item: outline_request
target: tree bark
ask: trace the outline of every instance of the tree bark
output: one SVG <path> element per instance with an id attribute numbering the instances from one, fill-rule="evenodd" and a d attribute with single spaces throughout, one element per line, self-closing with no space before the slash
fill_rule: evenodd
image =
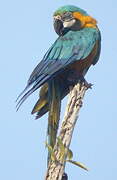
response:
<path id="1" fill-rule="evenodd" d="M 71 142 L 71 141 L 75 125 L 79 115 L 80 109 L 81 108 L 83 103 L 82 104 L 83 98 L 84 96 L 87 89 L 88 89 L 86 85 L 83 82 L 82 84 L 78 83 L 78 84 L 73 87 L 75 88 L 70 88 L 70 90 L 68 102 L 65 113 L 64 117 L 60 131 L 59 136 L 58 136 L 61 140 L 64 146 L 65 146 L 68 150 Z M 61 160 L 61 152 L 57 140 L 54 148 L 54 152 L 56 159 L 55 161 L 52 161 L 49 163 L 46 175 L 45 180 L 62 180 L 62 175 L 63 177 L 66 162 L 67 154 L 66 155 L 64 158 L 64 160 Z"/>

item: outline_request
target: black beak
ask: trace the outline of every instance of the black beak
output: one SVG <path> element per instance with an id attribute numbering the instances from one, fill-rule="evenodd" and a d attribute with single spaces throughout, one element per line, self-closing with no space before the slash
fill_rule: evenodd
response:
<path id="1" fill-rule="evenodd" d="M 57 19 L 55 19 L 54 23 L 54 27 L 55 31 L 59 36 L 63 34 L 61 32 L 63 28 L 63 24 L 61 20 Z"/>
<path id="2" fill-rule="evenodd" d="M 63 23 L 61 20 L 57 19 L 55 19 L 54 23 L 54 27 L 55 31 L 59 36 L 63 36 L 66 32 L 68 32 L 69 29 L 68 28 L 64 28 Z"/>

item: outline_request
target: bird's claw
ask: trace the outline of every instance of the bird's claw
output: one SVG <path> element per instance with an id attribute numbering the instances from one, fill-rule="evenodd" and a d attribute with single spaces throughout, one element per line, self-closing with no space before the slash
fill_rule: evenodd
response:
<path id="1" fill-rule="evenodd" d="M 92 89 L 93 84 L 87 82 L 83 76 L 81 76 L 80 79 L 80 83 L 86 85 L 84 86 L 88 89 Z"/>
<path id="2" fill-rule="evenodd" d="M 87 89 L 92 89 L 93 84 L 89 83 L 85 80 L 84 82 L 83 82 Z"/>

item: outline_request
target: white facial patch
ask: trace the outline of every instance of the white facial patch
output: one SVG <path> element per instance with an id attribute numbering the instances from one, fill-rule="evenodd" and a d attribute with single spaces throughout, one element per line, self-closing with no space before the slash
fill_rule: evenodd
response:
<path id="1" fill-rule="evenodd" d="M 64 20 L 63 25 L 66 29 L 66 27 L 70 27 L 73 26 L 76 21 L 77 20 L 73 19 L 70 21 L 65 21 Z"/>

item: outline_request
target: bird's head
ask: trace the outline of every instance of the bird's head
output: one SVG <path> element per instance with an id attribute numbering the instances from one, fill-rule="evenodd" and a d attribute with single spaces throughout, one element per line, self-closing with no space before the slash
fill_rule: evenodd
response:
<path id="1" fill-rule="evenodd" d="M 77 31 L 83 29 L 81 28 L 90 27 L 94 27 L 95 29 L 97 22 L 94 18 L 93 18 L 87 14 L 87 12 L 75 6 L 70 5 L 66 5 L 66 6 L 61 7 L 56 11 L 55 12 L 53 16 L 54 22 L 54 28 L 56 32 L 59 36 L 63 36 L 65 34 L 69 31 L 71 30 L 73 31 Z"/>

